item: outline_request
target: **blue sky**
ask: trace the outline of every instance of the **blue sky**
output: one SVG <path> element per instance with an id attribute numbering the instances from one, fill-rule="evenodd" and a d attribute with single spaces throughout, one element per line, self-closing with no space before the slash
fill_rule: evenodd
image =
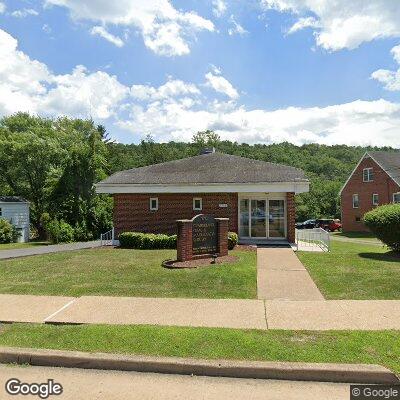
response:
<path id="1" fill-rule="evenodd" d="M 189 140 L 197 130 L 214 129 L 225 139 L 254 143 L 289 141 L 298 144 L 310 142 L 385 145 L 400 147 L 400 2 L 396 0 L 355 0 L 351 2 L 343 0 L 170 0 L 122 0 L 118 2 L 98 0 L 0 0 L 0 111 L 0 115 L 7 115 L 20 110 L 47 116 L 92 117 L 96 122 L 104 124 L 114 139 L 124 143 L 137 142 L 150 132 L 157 140 Z"/>

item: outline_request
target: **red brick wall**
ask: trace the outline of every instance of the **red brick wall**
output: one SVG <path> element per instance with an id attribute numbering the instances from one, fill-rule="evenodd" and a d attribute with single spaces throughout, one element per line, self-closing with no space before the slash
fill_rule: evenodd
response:
<path id="1" fill-rule="evenodd" d="M 379 195 L 379 203 L 380 205 L 392 202 L 393 194 L 400 191 L 400 187 L 391 179 L 385 171 L 381 168 L 370 158 L 365 158 L 360 164 L 343 190 L 341 196 L 341 203 L 343 231 L 366 231 L 368 230 L 362 222 L 364 214 L 374 208 L 372 201 L 372 195 L 375 193 Z M 373 167 L 374 177 L 373 182 L 363 182 L 363 169 Z M 353 194 L 359 194 L 359 208 L 353 209 L 352 198 Z M 357 217 L 360 218 L 360 222 L 355 221 Z"/>
<path id="2" fill-rule="evenodd" d="M 173 234 L 177 233 L 177 225 L 176 220 L 181 219 L 190 219 L 199 213 L 209 214 L 215 217 L 224 218 L 229 218 L 229 231 L 238 232 L 238 218 L 237 211 L 238 197 L 237 193 L 210 193 L 202 194 L 114 194 L 114 224 L 116 236 L 125 231 L 136 231 L 154 233 L 162 233 Z M 193 211 L 193 197 L 202 197 L 203 211 Z M 158 211 L 150 211 L 149 204 L 150 197 L 158 197 L 159 201 L 159 207 Z M 220 208 L 218 204 L 228 204 L 227 208 Z"/>
<path id="3" fill-rule="evenodd" d="M 295 194 L 291 192 L 287 193 L 287 236 L 289 243 L 295 243 L 295 217 L 296 213 L 295 206 L 295 200 L 294 198 Z"/>

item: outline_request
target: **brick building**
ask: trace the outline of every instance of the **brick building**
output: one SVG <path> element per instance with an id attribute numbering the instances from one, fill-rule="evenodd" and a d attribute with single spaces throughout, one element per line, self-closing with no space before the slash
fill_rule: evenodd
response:
<path id="1" fill-rule="evenodd" d="M 302 171 L 296 168 L 216 152 L 212 150 L 198 156 L 118 172 L 96 185 L 97 193 L 108 193 L 114 196 L 114 226 L 116 236 L 125 231 L 132 231 L 173 234 L 177 228 L 176 219 L 190 219 L 198 214 L 207 214 L 221 218 L 229 218 L 229 231 L 238 232 L 241 241 L 283 239 L 294 243 L 295 209 L 294 198 L 295 194 L 308 191 L 309 183 Z"/>
<path id="2" fill-rule="evenodd" d="M 362 222 L 364 214 L 379 205 L 391 203 L 400 203 L 400 152 L 376 152 L 370 151 L 365 153 L 355 168 L 340 192 L 343 231 L 369 231 Z"/>

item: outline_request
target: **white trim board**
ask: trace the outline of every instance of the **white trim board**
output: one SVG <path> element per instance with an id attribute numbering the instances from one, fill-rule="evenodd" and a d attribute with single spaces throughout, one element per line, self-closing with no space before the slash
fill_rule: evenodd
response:
<path id="1" fill-rule="evenodd" d="M 308 192 L 310 183 L 308 182 L 273 182 L 275 183 L 227 184 L 202 184 L 192 185 L 188 184 L 174 185 L 166 185 L 156 184 L 150 185 L 128 184 L 95 184 L 97 194 L 98 193 L 119 194 L 139 193 L 143 194 L 150 193 L 239 193 L 265 193 L 288 192 L 294 192 L 295 194 Z"/>
<path id="2" fill-rule="evenodd" d="M 361 158 L 345 183 L 341 189 L 339 193 L 339 196 L 341 196 L 344 189 L 347 185 L 351 179 L 355 172 L 357 170 L 361 163 L 367 156 L 371 158 L 396 184 L 398 184 L 391 174 L 386 170 L 383 167 L 372 155 L 367 152 L 365 152 L 365 153 Z"/>

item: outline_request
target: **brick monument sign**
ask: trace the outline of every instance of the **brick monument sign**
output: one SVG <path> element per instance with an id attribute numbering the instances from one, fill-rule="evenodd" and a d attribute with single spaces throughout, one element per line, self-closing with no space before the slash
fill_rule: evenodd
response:
<path id="1" fill-rule="evenodd" d="M 212 255 L 224 256 L 228 255 L 228 234 L 229 218 L 215 218 L 209 215 L 200 214 L 189 220 L 178 220 L 177 257 L 177 261 L 189 261 L 195 258 L 204 258 L 214 256 Z"/>

